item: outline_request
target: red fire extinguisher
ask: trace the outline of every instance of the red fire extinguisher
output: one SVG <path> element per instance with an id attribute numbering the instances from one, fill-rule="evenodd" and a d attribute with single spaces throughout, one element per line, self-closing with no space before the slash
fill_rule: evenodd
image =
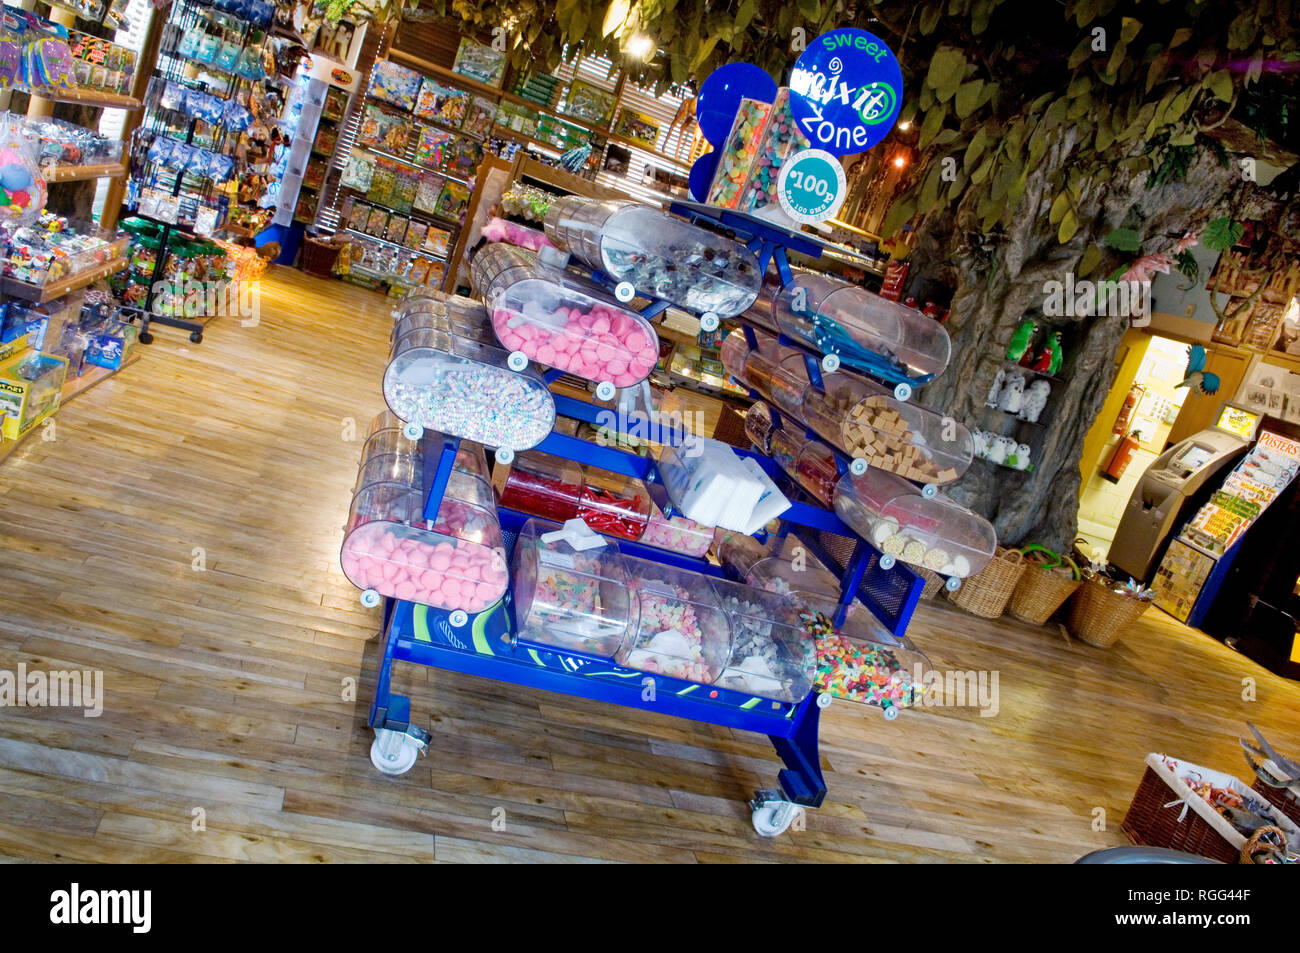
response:
<path id="1" fill-rule="evenodd" d="M 1118 483 L 1124 474 L 1135 452 L 1141 445 L 1141 433 L 1135 430 L 1123 438 L 1119 443 L 1110 461 L 1101 475 L 1111 483 Z"/>
<path id="2" fill-rule="evenodd" d="M 1116 418 L 1112 431 L 1115 436 L 1125 433 L 1132 418 L 1132 415 L 1144 393 L 1144 388 L 1135 382 L 1131 387 Z"/>

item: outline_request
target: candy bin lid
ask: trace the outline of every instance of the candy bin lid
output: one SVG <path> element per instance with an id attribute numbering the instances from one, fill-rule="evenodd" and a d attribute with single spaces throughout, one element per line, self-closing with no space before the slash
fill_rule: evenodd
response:
<path id="1" fill-rule="evenodd" d="M 925 497 L 913 484 L 893 474 L 871 468 L 861 475 L 846 473 L 836 486 L 833 505 L 837 515 L 875 548 L 904 562 L 925 567 L 943 575 L 965 578 L 982 570 L 995 553 L 997 540 L 992 525 L 971 511 L 940 495 Z"/>
<path id="2" fill-rule="evenodd" d="M 754 254 L 738 242 L 640 203 L 592 199 L 578 196 L 565 196 L 552 201 L 545 220 L 546 233 L 558 247 L 568 250 L 590 267 L 602 270 L 616 281 L 628 281 L 641 296 L 662 299 L 697 313 L 712 312 L 721 318 L 734 317 L 752 306 L 759 291 L 761 274 Z"/>
<path id="3" fill-rule="evenodd" d="M 835 575 L 816 562 L 811 555 L 804 554 L 802 568 L 797 568 L 792 560 L 776 555 L 766 556 L 754 562 L 744 574 L 746 584 L 782 596 L 794 593 L 804 593 L 814 596 L 822 596 L 834 603 L 838 601 L 840 593 L 840 582 Z"/>
<path id="4" fill-rule="evenodd" d="M 732 642 L 730 624 L 708 576 L 633 557 L 624 557 L 624 563 L 639 609 L 639 622 L 633 637 L 624 643 L 617 657 L 618 664 L 641 671 L 711 685 L 728 665 Z"/>
<path id="5" fill-rule="evenodd" d="M 641 316 L 626 309 L 595 286 L 581 281 L 562 271 L 541 265 L 532 253 L 510 246 L 507 252 L 496 251 L 497 246 L 488 246 L 475 257 L 472 269 L 489 308 L 494 331 L 503 346 L 536 362 L 597 382 L 624 388 L 639 383 L 651 373 L 659 358 L 659 343 L 653 328 Z"/>
<path id="6" fill-rule="evenodd" d="M 562 522 L 576 517 L 584 480 L 583 469 L 577 464 L 566 459 L 536 450 L 530 450 L 516 456 L 509 466 L 501 494 L 501 505 L 521 512 Z"/>
<path id="7" fill-rule="evenodd" d="M 598 532 L 633 541 L 640 539 L 648 523 L 651 504 L 649 494 L 640 481 L 593 468 L 585 468 L 577 516 Z"/>
<path id="8" fill-rule="evenodd" d="M 555 421 L 555 403 L 543 378 L 529 366 L 517 372 L 510 369 L 506 352 L 435 330 L 412 331 L 396 344 L 383 378 L 384 399 L 392 412 L 403 421 L 486 445 L 517 451 L 534 447 L 550 433 Z"/>
<path id="9" fill-rule="evenodd" d="M 712 584 L 731 625 L 733 647 L 729 663 L 715 683 L 721 687 L 778 701 L 797 703 L 811 692 L 816 660 L 814 643 L 804 626 L 795 604 L 781 596 L 749 586 L 713 578 Z"/>
<path id="10" fill-rule="evenodd" d="M 967 427 L 916 403 L 897 400 L 890 390 L 851 374 L 837 373 L 823 377 L 824 393 L 809 387 L 804 397 L 802 418 L 808 426 L 848 455 L 920 483 L 944 485 L 954 482 L 967 470 L 973 457 L 974 441 Z M 792 373 L 800 355 L 784 357 L 781 365 Z"/>
<path id="11" fill-rule="evenodd" d="M 745 434 L 761 453 L 765 454 L 770 453 L 771 439 L 776 428 L 770 407 L 764 402 L 758 401 L 753 404 L 745 414 Z"/>
<path id="12" fill-rule="evenodd" d="M 565 527 L 545 520 L 530 519 L 525 523 L 516 542 L 512 570 L 514 600 L 519 639 L 597 657 L 613 659 L 636 629 L 638 606 L 632 595 L 623 557 L 614 542 L 601 538 L 602 545 L 587 549 L 577 549 L 563 533 Z"/>
<path id="13" fill-rule="evenodd" d="M 782 290 L 775 302 L 774 311 L 777 322 L 783 332 L 827 353 L 837 354 L 845 364 L 870 371 L 882 360 L 908 378 L 932 378 L 942 373 L 951 358 L 951 341 L 944 326 L 926 315 L 861 288 L 815 272 L 799 271 Z"/>
<path id="14" fill-rule="evenodd" d="M 404 446 L 399 445 L 390 451 L 386 441 L 394 432 L 386 431 L 373 436 L 367 444 L 367 453 L 359 467 L 357 480 L 353 488 L 355 492 L 366 486 L 378 483 L 396 483 L 418 487 L 423 471 L 423 455 L 419 443 L 407 441 Z M 402 432 L 396 431 L 398 437 Z"/>

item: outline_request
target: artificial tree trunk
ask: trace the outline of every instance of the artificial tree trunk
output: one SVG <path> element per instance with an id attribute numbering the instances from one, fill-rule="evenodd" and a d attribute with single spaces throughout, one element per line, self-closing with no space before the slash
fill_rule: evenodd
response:
<path id="1" fill-rule="evenodd" d="M 1043 329 L 1073 325 L 1063 363 L 1039 427 L 1025 440 L 1033 449 L 1034 472 L 1022 472 L 976 460 L 949 495 L 992 521 L 1002 545 L 1040 543 L 1068 553 L 1077 534 L 1081 448 L 1114 380 L 1116 349 L 1130 321 L 1124 317 L 1042 317 L 1046 281 L 1064 281 L 1067 273 L 1075 271 L 1087 248 L 1135 216 L 1144 254 L 1167 252 L 1186 231 L 1200 227 L 1221 206 L 1233 174 L 1204 152 L 1183 181 L 1147 188 L 1148 172 L 1119 169 L 1106 181 L 1085 189 L 1075 209 L 1080 229 L 1066 244 L 1059 243 L 1057 226 L 1048 223 L 1049 207 L 1062 186 L 1077 133 L 1065 130 L 1029 176 L 1011 229 L 991 236 L 981 234 L 972 203 L 960 202 L 955 211 L 931 216 L 920 228 L 913 256 L 915 274 L 936 276 L 955 289 L 949 321 L 953 358 L 945 374 L 921 393 L 920 401 L 975 429 L 1012 433 L 1009 418 L 985 408 L 985 400 L 998 369 L 1002 368 L 1011 336 L 1023 317 L 1034 317 Z M 1102 260 L 1089 277 L 1096 281 L 1135 257 L 1102 246 Z"/>

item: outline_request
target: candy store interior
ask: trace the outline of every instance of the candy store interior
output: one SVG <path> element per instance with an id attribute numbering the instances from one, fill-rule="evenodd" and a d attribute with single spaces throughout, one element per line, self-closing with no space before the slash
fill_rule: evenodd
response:
<path id="1" fill-rule="evenodd" d="M 1046 863 L 1229 859 L 1292 863 L 1300 846 L 1300 765 L 1300 729 L 1300 552 L 1288 537 L 1300 507 L 1300 238 L 1257 204 L 1224 220 L 1158 219 L 1179 245 L 1140 256 L 1111 222 L 1105 269 L 1149 290 L 1135 314 L 1053 308 L 1050 290 L 979 329 L 968 275 L 933 258 L 934 220 L 916 205 L 939 161 L 921 115 L 939 74 L 879 21 L 808 20 L 808 42 L 777 58 L 725 43 L 671 52 L 626 19 L 643 4 L 545 4 L 555 22 L 502 28 L 421 2 L 240 0 L 28 0 L 0 25 L 0 241 L 0 772 L 0 858 L 124 863 L 196 861 Z M 1274 134 L 1260 188 L 1298 168 L 1294 131 Z M 83 703 L 54 701 L 55 673 L 76 672 Z M 191 839 L 190 803 L 210 803 L 208 833 Z M 1156 802 L 1186 800 L 1172 827 Z M 958 116 L 984 106 L 957 93 Z"/>

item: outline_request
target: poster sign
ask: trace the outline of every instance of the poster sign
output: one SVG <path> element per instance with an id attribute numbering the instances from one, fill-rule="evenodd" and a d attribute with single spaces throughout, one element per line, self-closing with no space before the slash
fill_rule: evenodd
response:
<path id="1" fill-rule="evenodd" d="M 777 194 L 782 209 L 793 221 L 808 224 L 824 221 L 834 216 L 843 204 L 846 196 L 846 178 L 842 165 L 835 156 L 822 149 L 807 149 L 794 154 L 782 164 L 777 182 Z"/>
<path id="2" fill-rule="evenodd" d="M 817 37 L 801 54 L 790 77 L 791 105 L 798 126 L 813 146 L 838 156 L 863 152 L 878 143 L 894 125 L 900 110 L 903 91 L 902 73 L 896 57 L 883 40 L 866 31 L 854 28 L 839 28 Z"/>

